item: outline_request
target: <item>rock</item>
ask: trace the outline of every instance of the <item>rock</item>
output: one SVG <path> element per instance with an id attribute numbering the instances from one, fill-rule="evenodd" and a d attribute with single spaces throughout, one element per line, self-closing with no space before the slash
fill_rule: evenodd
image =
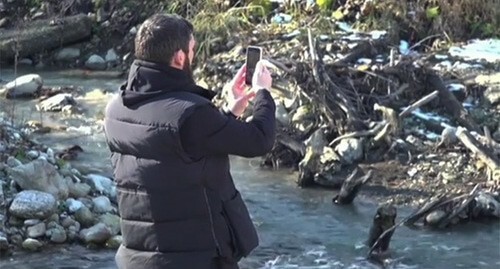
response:
<path id="1" fill-rule="evenodd" d="M 84 204 L 80 201 L 76 200 L 72 198 L 68 198 L 65 203 L 69 213 L 73 213 L 77 212 L 80 208 L 84 207 Z"/>
<path id="2" fill-rule="evenodd" d="M 0 20 L 0 28 L 2 28 L 6 27 L 9 23 L 9 19 L 6 17 L 2 18 Z"/>
<path id="3" fill-rule="evenodd" d="M 99 223 L 89 228 L 81 230 L 79 234 L 81 240 L 87 244 L 91 243 L 96 244 L 102 244 L 112 237 L 112 235 L 111 231 L 106 225 L 102 223 Z"/>
<path id="4" fill-rule="evenodd" d="M 107 213 L 103 215 L 102 214 L 99 218 L 99 222 L 102 223 L 104 223 L 110 230 L 112 234 L 112 235 L 116 235 L 120 233 L 121 231 L 120 221 L 120 217 L 119 216 Z"/>
<path id="5" fill-rule="evenodd" d="M 7 165 L 12 168 L 20 166 L 23 164 L 21 161 L 16 158 L 12 156 L 9 156 L 6 162 Z"/>
<path id="6" fill-rule="evenodd" d="M 87 177 L 89 181 L 89 184 L 94 190 L 111 198 L 116 197 L 116 187 L 114 182 L 110 179 L 106 177 L 100 175 L 94 174 L 88 174 Z"/>
<path id="7" fill-rule="evenodd" d="M 32 96 L 39 90 L 40 90 L 43 85 L 43 80 L 39 75 L 35 74 L 29 74 L 20 77 L 6 84 L 4 88 L 8 97 L 12 98 L 19 97 Z"/>
<path id="8" fill-rule="evenodd" d="M 425 218 L 426 223 L 431 226 L 437 225 L 443 218 L 447 216 L 447 213 L 441 210 L 435 210 L 428 214 Z"/>
<path id="9" fill-rule="evenodd" d="M 28 227 L 27 232 L 27 236 L 30 238 L 38 238 L 46 234 L 46 227 L 45 223 L 42 222 L 40 223 L 30 227 Z"/>
<path id="10" fill-rule="evenodd" d="M 15 196 L 13 201 L 9 208 L 9 212 L 14 216 L 25 219 L 31 219 L 35 218 L 40 219 L 44 219 L 50 216 L 57 210 L 57 204 L 56 200 L 52 194 L 38 191 L 34 190 L 27 190 L 19 193 Z"/>
<path id="11" fill-rule="evenodd" d="M 24 221 L 24 226 L 28 227 L 36 225 L 42 222 L 40 221 L 42 220 L 36 219 L 28 219 Z"/>
<path id="12" fill-rule="evenodd" d="M 61 225 L 65 228 L 67 229 L 68 228 L 75 225 L 76 221 L 70 217 L 66 217 L 66 218 L 62 220 Z"/>
<path id="13" fill-rule="evenodd" d="M 68 228 L 67 235 L 67 240 L 70 241 L 74 241 L 78 239 L 79 233 L 79 228 L 78 230 L 75 226 L 71 226 Z"/>
<path id="14" fill-rule="evenodd" d="M 33 160 L 38 158 L 40 156 L 40 152 L 36 150 L 31 150 L 29 151 L 28 151 L 26 155 L 31 159 Z"/>
<path id="15" fill-rule="evenodd" d="M 53 228 L 48 231 L 47 236 L 49 236 L 51 242 L 58 243 L 58 244 L 63 243 L 67 240 L 67 236 L 66 232 L 62 226 L 56 224 L 56 227 Z"/>
<path id="16" fill-rule="evenodd" d="M 9 248 L 9 243 L 7 238 L 6 235 L 0 232 L 0 253 L 1 253 L 8 250 Z"/>
<path id="17" fill-rule="evenodd" d="M 66 62 L 74 61 L 80 57 L 81 53 L 80 49 L 76 48 L 71 48 L 67 47 L 69 48 L 63 48 L 57 52 L 55 58 L 57 61 Z"/>
<path id="18" fill-rule="evenodd" d="M 10 236 L 9 239 L 11 243 L 12 244 L 18 246 L 22 246 L 23 240 L 24 240 L 22 236 L 19 234 L 14 234 Z"/>
<path id="19" fill-rule="evenodd" d="M 314 132 L 305 142 L 306 147 L 311 147 L 311 148 L 315 154 L 321 154 L 323 150 L 324 147 L 327 146 L 328 142 L 325 137 L 324 130 L 325 129 L 320 128 Z"/>
<path id="20" fill-rule="evenodd" d="M 6 151 L 7 150 L 7 146 L 6 143 L 5 143 L 2 141 L 0 141 L 0 153 L 2 153 Z"/>
<path id="21" fill-rule="evenodd" d="M 137 27 L 133 26 L 135 27 L 132 27 L 129 31 L 130 34 L 132 35 L 136 35 L 137 33 Z"/>
<path id="22" fill-rule="evenodd" d="M 53 214 L 45 220 L 47 221 L 45 222 L 49 222 L 50 225 L 50 222 L 59 223 L 60 219 L 59 215 L 56 213 Z"/>
<path id="23" fill-rule="evenodd" d="M 89 227 L 93 225 L 94 223 L 94 217 L 92 213 L 88 208 L 84 206 L 85 207 L 80 208 L 75 214 L 75 220 L 79 222 L 83 227 Z"/>
<path id="24" fill-rule="evenodd" d="M 287 126 L 290 124 L 290 120 L 291 120 L 287 110 L 286 109 L 282 102 L 279 102 L 276 106 L 275 116 L 278 121 L 285 126 Z"/>
<path id="25" fill-rule="evenodd" d="M 363 147 L 361 141 L 355 138 L 345 138 L 347 139 L 342 139 L 339 144 L 335 147 L 335 150 L 339 155 L 346 163 L 351 164 L 358 160 L 360 160 L 363 156 Z"/>
<path id="26" fill-rule="evenodd" d="M 51 112 L 55 112 L 62 111 L 63 107 L 70 105 L 76 105 L 76 102 L 71 94 L 65 93 L 60 93 L 45 100 L 36 105 L 37 110 L 40 111 Z"/>
<path id="27" fill-rule="evenodd" d="M 70 183 L 72 184 L 68 184 L 69 190 L 69 196 L 77 199 L 88 195 L 91 189 L 91 188 L 88 184 L 84 183 Z"/>
<path id="28" fill-rule="evenodd" d="M 9 217 L 8 222 L 10 225 L 11 226 L 19 227 L 23 225 L 24 222 L 23 221 L 21 218 L 14 216 L 10 216 L 10 219 Z"/>
<path id="29" fill-rule="evenodd" d="M 111 205 L 111 203 L 108 197 L 104 196 L 100 196 L 93 199 L 93 205 L 94 203 L 93 209 L 95 213 L 105 213 L 109 212 L 113 209 Z"/>
<path id="30" fill-rule="evenodd" d="M 62 243 L 66 242 L 67 238 L 67 235 L 65 231 L 63 230 L 54 230 L 50 238 L 50 241 L 58 244 L 62 244 Z"/>
<path id="31" fill-rule="evenodd" d="M 24 59 L 20 59 L 18 62 L 19 65 L 29 65 L 29 66 L 33 65 L 33 61 L 31 59 L 27 58 L 22 58 Z"/>
<path id="32" fill-rule="evenodd" d="M 122 243 L 123 241 L 123 239 L 121 235 L 116 235 L 107 240 L 105 246 L 110 249 L 118 249 Z"/>
<path id="33" fill-rule="evenodd" d="M 29 163 L 12 168 L 8 168 L 7 171 L 11 178 L 24 190 L 36 190 L 53 194 L 60 199 L 66 199 L 68 195 L 68 187 L 63 177 L 58 173 L 57 169 L 46 160 L 42 159 L 38 159 Z"/>
<path id="34" fill-rule="evenodd" d="M 107 63 L 114 64 L 118 63 L 119 59 L 119 58 L 114 49 L 109 49 L 106 54 L 105 57 L 106 64 Z"/>
<path id="35" fill-rule="evenodd" d="M 88 197 L 84 197 L 77 199 L 85 205 L 85 206 L 91 210 L 92 210 L 94 205 L 92 199 Z"/>
<path id="36" fill-rule="evenodd" d="M 90 56 L 88 60 L 85 63 L 85 67 L 91 70 L 105 70 L 106 68 L 106 62 L 101 56 L 97 55 L 93 54 L 95 55 Z"/>
<path id="37" fill-rule="evenodd" d="M 47 157 L 47 161 L 50 163 L 55 165 L 56 164 L 54 151 L 50 148 L 49 147 L 46 151 Z M 66 182 L 65 180 L 64 182 Z M 66 183 L 65 185 L 67 185 Z"/>
<path id="38" fill-rule="evenodd" d="M 36 251 L 40 249 L 43 245 L 42 243 L 35 239 L 29 238 L 24 241 L 23 240 L 22 247 L 25 249 L 31 251 Z"/>

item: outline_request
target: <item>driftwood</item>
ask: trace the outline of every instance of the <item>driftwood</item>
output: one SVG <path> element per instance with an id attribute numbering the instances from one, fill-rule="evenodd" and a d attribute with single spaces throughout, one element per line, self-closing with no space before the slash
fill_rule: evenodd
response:
<path id="1" fill-rule="evenodd" d="M 86 15 L 78 15 L 59 19 L 56 21 L 52 20 L 43 20 L 32 22 L 18 29 L 8 30 L 0 30 L 0 61 L 12 61 L 16 56 L 16 52 L 18 57 L 25 57 L 46 51 L 54 49 L 89 38 L 91 34 L 92 20 Z"/>
<path id="2" fill-rule="evenodd" d="M 441 229 L 454 225 L 462 221 L 470 221 L 482 219 L 493 218 L 500 219 L 500 203 L 498 200 L 498 195 L 492 193 L 482 190 L 480 184 L 477 184 L 471 192 L 466 194 L 451 196 L 444 194 L 439 194 L 430 198 L 417 210 L 406 218 L 403 224 L 410 226 L 416 226 L 416 223 L 421 220 L 424 225 Z"/>
<path id="3" fill-rule="evenodd" d="M 493 154 L 470 134 L 466 129 L 462 127 L 457 127 L 456 135 L 461 142 L 470 150 L 479 157 L 479 159 L 485 163 L 491 171 L 495 171 L 499 170 L 500 166 L 500 162 L 498 158 Z"/>
<path id="4" fill-rule="evenodd" d="M 446 196 L 444 195 L 437 195 L 439 196 L 434 196 L 429 198 L 423 205 L 423 206 L 418 209 L 409 216 L 404 223 L 404 224 L 408 226 L 412 226 L 420 219 L 426 215 L 434 209 L 435 209 L 436 205 L 441 204 L 445 199 L 446 201 Z"/>
<path id="5" fill-rule="evenodd" d="M 354 200 L 362 186 L 368 182 L 371 178 L 372 174 L 372 170 L 370 170 L 364 175 L 363 171 L 359 168 L 356 168 L 351 174 L 343 183 L 340 191 L 333 199 L 333 203 L 338 204 L 350 204 Z"/>
<path id="6" fill-rule="evenodd" d="M 373 220 L 373 222 L 369 232 L 369 237 L 367 243 L 368 247 L 371 247 L 367 257 L 371 257 L 373 252 L 381 253 L 386 252 L 389 247 L 391 238 L 397 225 L 395 224 L 395 220 L 397 215 L 397 211 L 395 207 L 391 205 L 383 205 L 378 208 Z"/>

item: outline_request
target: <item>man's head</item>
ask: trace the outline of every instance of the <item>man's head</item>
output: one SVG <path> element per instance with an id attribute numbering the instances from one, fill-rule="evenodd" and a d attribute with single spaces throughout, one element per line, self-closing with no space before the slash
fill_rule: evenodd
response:
<path id="1" fill-rule="evenodd" d="M 135 39 L 135 56 L 137 59 L 167 64 L 173 67 L 187 71 L 192 76 L 191 66 L 194 56 L 195 41 L 193 35 L 193 27 L 191 23 L 180 16 L 174 15 L 169 15 L 157 14 L 147 19 L 140 27 Z"/>

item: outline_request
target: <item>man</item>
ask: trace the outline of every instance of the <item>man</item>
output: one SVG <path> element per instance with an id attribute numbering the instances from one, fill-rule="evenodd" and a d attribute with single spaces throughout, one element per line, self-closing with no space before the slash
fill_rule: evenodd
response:
<path id="1" fill-rule="evenodd" d="M 245 91 L 245 66 L 241 68 L 229 86 L 229 100 L 222 113 L 210 102 L 215 94 L 196 85 L 192 76 L 191 64 L 194 57 L 193 27 L 189 22 L 179 17 L 170 15 L 155 15 L 144 22 L 138 31 L 135 41 L 135 60 L 131 67 L 128 80 L 120 89 L 120 94 L 111 100 L 105 111 L 105 131 L 108 145 L 112 153 L 111 157 L 118 193 L 118 204 L 121 220 L 123 242 L 116 255 L 116 261 L 119 269 L 229 269 L 238 268 L 237 262 L 252 251 L 258 244 L 258 237 L 245 205 L 231 178 L 228 154 L 248 157 L 260 156 L 271 150 L 275 136 L 275 104 L 269 92 L 272 82 L 270 73 L 260 61 L 257 67 L 250 92 Z M 253 119 L 247 122 L 237 120 L 254 97 Z"/>

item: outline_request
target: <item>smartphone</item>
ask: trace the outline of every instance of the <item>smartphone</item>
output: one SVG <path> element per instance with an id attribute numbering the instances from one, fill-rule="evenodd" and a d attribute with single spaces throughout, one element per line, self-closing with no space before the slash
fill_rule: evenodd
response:
<path id="1" fill-rule="evenodd" d="M 247 46 L 246 61 L 246 74 L 245 81 L 247 85 L 251 85 L 252 83 L 252 78 L 255 71 L 256 66 L 257 62 L 261 60 L 262 58 L 262 49 L 261 47 L 253 46 L 249 46 L 248 48 Z"/>

